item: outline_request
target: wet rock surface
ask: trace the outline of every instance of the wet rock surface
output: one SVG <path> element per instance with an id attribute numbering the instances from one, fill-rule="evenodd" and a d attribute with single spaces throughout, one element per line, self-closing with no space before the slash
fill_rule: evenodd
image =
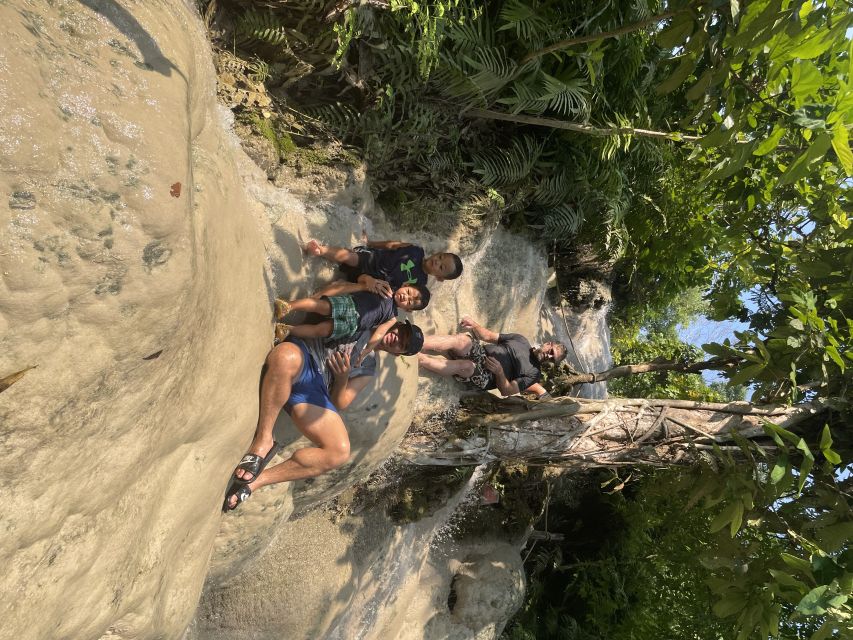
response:
<path id="1" fill-rule="evenodd" d="M 461 583 L 452 612 L 447 603 L 454 575 L 478 575 L 516 593 L 519 584 L 512 554 L 492 544 L 463 549 L 431 541 L 442 525 L 440 513 L 404 532 L 378 513 L 334 523 L 321 514 L 293 518 L 365 478 L 396 448 L 416 412 L 453 403 L 460 389 L 453 381 L 417 377 L 416 359 L 382 357 L 380 376 L 345 416 L 353 444 L 351 463 L 319 479 L 261 490 L 235 514 L 220 514 L 224 489 L 254 430 L 260 369 L 271 339 L 270 313 L 273 296 L 301 297 L 336 275 L 323 261 L 303 256 L 299 245 L 312 236 L 345 246 L 397 236 L 373 201 L 361 167 L 273 166 L 270 148 L 259 155 L 259 170 L 225 129 L 232 125 L 215 102 L 213 73 L 205 34 L 193 7 L 182 2 L 111 0 L 14 0 L 0 5 L 0 225 L 4 231 L 0 255 L 0 486 L 3 498 L 0 590 L 13 596 L 0 603 L 0 638 L 179 638 L 193 618 L 206 579 L 204 597 L 186 638 L 254 638 L 484 637 L 498 629 L 494 620 L 477 622 L 479 613 L 505 619 L 518 599 L 480 601 Z M 542 251 L 500 230 L 464 254 L 466 277 L 434 285 L 431 309 L 412 318 L 428 332 L 452 332 L 466 312 L 497 330 L 519 331 L 537 340 L 560 334 L 541 295 L 546 274 Z M 359 600 L 361 592 L 398 605 L 347 623 L 346 612 L 377 600 Z M 434 252 L 465 244 L 423 234 L 408 238 Z M 275 434 L 292 449 L 304 445 L 283 413 Z M 412 606 L 420 617 L 404 619 Z"/>

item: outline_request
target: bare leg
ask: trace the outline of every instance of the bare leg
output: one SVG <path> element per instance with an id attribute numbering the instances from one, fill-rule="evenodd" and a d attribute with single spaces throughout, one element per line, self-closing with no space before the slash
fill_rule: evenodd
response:
<path id="1" fill-rule="evenodd" d="M 472 344 L 472 339 L 470 335 L 466 333 L 461 333 L 452 335 L 432 335 L 424 337 L 423 351 L 435 351 L 445 353 L 450 353 L 460 356 L 467 356 L 470 352 Z"/>
<path id="2" fill-rule="evenodd" d="M 465 378 L 469 378 L 474 374 L 475 366 L 471 360 L 449 360 L 439 357 L 429 356 L 419 352 L 418 357 L 419 367 L 436 374 L 447 377 L 455 375 Z"/>
<path id="3" fill-rule="evenodd" d="M 314 313 L 324 316 L 329 316 L 331 313 L 331 304 L 328 300 L 317 298 L 309 298 L 311 297 L 295 300 L 290 303 L 290 311 L 300 311 Z"/>
<path id="4" fill-rule="evenodd" d="M 350 458 L 350 442 L 345 425 L 340 415 L 336 412 L 313 405 L 301 403 L 294 406 L 291 416 L 298 430 L 317 446 L 307 447 L 296 450 L 290 458 L 279 464 L 264 470 L 257 479 L 248 485 L 252 491 L 267 485 L 313 477 L 345 464 Z M 231 500 L 232 507 L 236 505 L 237 499 L 235 495 Z"/>
<path id="5" fill-rule="evenodd" d="M 308 338 L 327 337 L 331 336 L 333 329 L 333 323 L 329 319 L 316 324 L 308 324 L 294 325 L 290 326 L 290 335 L 300 338 Z"/>
<path id="6" fill-rule="evenodd" d="M 288 460 L 265 471 L 258 479 L 258 486 L 316 476 L 342 465 L 350 459 L 350 442 L 344 422 L 339 414 L 331 410 L 305 403 L 294 405 L 291 416 L 297 429 L 317 446 L 297 449 Z"/>
<path id="7" fill-rule="evenodd" d="M 303 364 L 302 350 L 297 345 L 290 343 L 282 343 L 271 350 L 266 359 L 267 370 L 261 385 L 258 422 L 254 438 L 248 451 L 264 457 L 273 445 L 273 427 L 282 407 L 289 397 L 293 380 L 299 377 Z M 239 469 L 235 473 L 237 478 L 252 477 L 249 472 Z"/>
<path id="8" fill-rule="evenodd" d="M 314 239 L 305 244 L 304 249 L 306 253 L 323 258 L 327 260 L 354 267 L 358 265 L 358 255 L 354 252 L 347 248 L 324 246 Z"/>

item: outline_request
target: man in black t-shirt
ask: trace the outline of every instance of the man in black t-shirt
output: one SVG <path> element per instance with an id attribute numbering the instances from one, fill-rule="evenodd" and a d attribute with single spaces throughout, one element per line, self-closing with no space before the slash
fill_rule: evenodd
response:
<path id="1" fill-rule="evenodd" d="M 539 382 L 542 364 L 549 361 L 558 363 L 565 358 L 567 351 L 565 346 L 558 342 L 547 342 L 536 348 L 531 347 L 530 342 L 520 334 L 499 334 L 484 327 L 468 317 L 462 317 L 461 326 L 471 331 L 453 335 L 434 335 L 425 337 L 423 351 L 439 352 L 449 359 L 419 353 L 418 358 L 420 368 L 443 376 L 452 376 L 461 381 L 468 382 L 483 390 L 498 389 L 504 397 L 528 390 L 540 397 L 547 393 Z"/>

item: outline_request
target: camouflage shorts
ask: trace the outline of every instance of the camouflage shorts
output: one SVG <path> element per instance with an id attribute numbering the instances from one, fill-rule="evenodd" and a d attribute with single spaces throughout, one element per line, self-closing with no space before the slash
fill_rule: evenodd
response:
<path id="1" fill-rule="evenodd" d="M 466 356 L 456 355 L 451 356 L 456 360 L 470 360 L 474 365 L 474 373 L 468 378 L 456 375 L 453 377 L 458 381 L 471 383 L 478 388 L 485 390 L 494 384 L 494 374 L 485 367 L 485 363 L 486 353 L 483 346 L 480 341 L 471 336 L 471 347 L 469 352 Z"/>

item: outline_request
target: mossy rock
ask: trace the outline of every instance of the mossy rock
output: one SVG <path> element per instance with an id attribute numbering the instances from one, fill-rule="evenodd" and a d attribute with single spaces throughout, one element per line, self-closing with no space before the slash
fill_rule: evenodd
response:
<path id="1" fill-rule="evenodd" d="M 436 511 L 445 506 L 451 498 L 461 487 L 470 475 L 472 470 L 468 468 L 457 469 L 451 468 L 428 469 L 423 472 L 407 478 L 387 500 L 388 505 L 387 512 L 392 521 L 398 524 L 404 524 L 418 521 L 425 517 L 433 515 Z"/>

